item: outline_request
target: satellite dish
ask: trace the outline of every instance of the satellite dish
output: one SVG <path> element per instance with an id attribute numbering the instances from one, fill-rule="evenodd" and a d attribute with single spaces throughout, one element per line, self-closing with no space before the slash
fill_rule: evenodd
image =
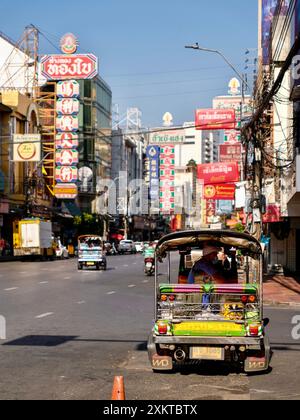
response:
<path id="1" fill-rule="evenodd" d="M 81 187 L 81 191 L 84 192 L 88 192 L 88 185 L 91 180 L 92 182 L 93 176 L 93 172 L 91 168 L 87 167 L 83 167 L 81 168 L 80 168 L 78 173 L 79 179 L 80 180 L 82 184 Z"/>

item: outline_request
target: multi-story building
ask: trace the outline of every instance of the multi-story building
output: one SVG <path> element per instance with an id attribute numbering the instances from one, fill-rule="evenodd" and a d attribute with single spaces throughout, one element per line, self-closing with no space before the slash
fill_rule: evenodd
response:
<path id="1" fill-rule="evenodd" d="M 79 194 L 78 202 L 81 210 L 88 213 L 93 213 L 93 203 L 95 200 L 97 192 L 97 184 L 103 179 L 108 179 L 111 177 L 112 165 L 112 93 L 110 88 L 102 78 L 98 77 L 92 80 L 79 81 L 80 85 L 80 100 L 81 104 L 79 118 L 79 168 L 90 168 L 93 174 L 88 181 L 88 188 L 86 188 L 84 183 L 85 171 L 80 175 Z"/>
<path id="2" fill-rule="evenodd" d="M 297 257 L 300 251 L 300 185 L 299 181 L 300 177 L 299 154 L 299 102 L 300 98 L 299 91 L 300 80 L 297 69 L 299 59 L 297 55 L 300 50 L 299 34 L 300 30 L 300 0 L 270 2 L 259 0 L 259 48 L 258 60 L 259 66 L 255 92 L 256 111 L 247 130 L 251 134 L 248 138 L 248 170 L 248 176 L 252 177 L 257 190 L 263 193 L 266 198 L 266 209 L 263 205 L 263 233 L 270 236 L 270 263 L 271 267 L 282 266 L 291 271 L 300 271 L 300 263 Z"/>

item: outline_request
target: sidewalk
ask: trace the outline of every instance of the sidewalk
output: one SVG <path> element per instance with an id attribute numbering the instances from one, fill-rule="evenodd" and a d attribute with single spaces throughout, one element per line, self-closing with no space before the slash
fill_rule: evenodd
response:
<path id="1" fill-rule="evenodd" d="M 300 277 L 278 276 L 265 276 L 264 289 L 264 300 L 265 304 L 276 305 L 300 306 Z"/>

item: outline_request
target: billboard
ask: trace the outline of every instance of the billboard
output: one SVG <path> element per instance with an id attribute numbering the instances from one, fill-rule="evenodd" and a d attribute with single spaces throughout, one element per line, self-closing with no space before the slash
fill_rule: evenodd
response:
<path id="1" fill-rule="evenodd" d="M 76 183 L 78 180 L 78 170 L 77 166 L 58 166 L 57 165 L 55 174 L 56 182 L 59 183 L 68 183 L 66 184 L 72 183 Z"/>
<path id="2" fill-rule="evenodd" d="M 272 25 L 275 14 L 286 15 L 289 8 L 290 0 L 262 0 L 262 39 L 263 61 L 263 65 L 269 65 L 271 56 L 272 29 Z"/>
<path id="3" fill-rule="evenodd" d="M 217 184 L 215 185 L 205 185 L 204 190 L 204 198 L 210 200 L 226 200 L 226 201 L 235 199 L 235 184 Z"/>
<path id="4" fill-rule="evenodd" d="M 70 166 L 77 165 L 79 161 L 79 154 L 77 149 L 60 149 L 56 151 L 56 164 L 59 166 Z"/>
<path id="5" fill-rule="evenodd" d="M 224 163 L 204 164 L 198 165 L 198 179 L 206 185 L 210 185 L 239 182 L 239 166 L 238 162 L 233 162 L 229 163 Z"/>
<path id="6" fill-rule="evenodd" d="M 73 79 L 92 79 L 96 77 L 98 73 L 98 61 L 97 57 L 91 54 L 76 54 L 72 55 L 47 55 L 41 58 L 41 68 L 42 76 L 49 80 L 57 80 L 59 81 Z"/>
<path id="7" fill-rule="evenodd" d="M 14 135 L 13 156 L 13 162 L 41 162 L 41 134 L 27 134 L 25 135 Z"/>
<path id="8" fill-rule="evenodd" d="M 232 129 L 236 129 L 236 114 L 234 109 L 201 109 L 196 111 L 196 121 L 195 125 L 197 130 L 215 130 Z"/>

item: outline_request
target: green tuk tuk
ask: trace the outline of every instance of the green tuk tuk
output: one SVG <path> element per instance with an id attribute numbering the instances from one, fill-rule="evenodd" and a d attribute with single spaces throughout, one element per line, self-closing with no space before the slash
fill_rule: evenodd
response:
<path id="1" fill-rule="evenodd" d="M 181 232 L 168 235 L 159 241 L 156 252 L 155 289 L 155 319 L 148 345 L 149 358 L 153 371 L 172 371 L 175 366 L 197 360 L 223 362 L 236 365 L 247 373 L 268 371 L 270 359 L 270 344 L 265 330 L 268 323 L 263 314 L 263 295 L 262 246 L 252 235 L 223 230 L 217 231 L 205 230 Z M 212 254 L 217 249 L 223 256 L 229 255 L 227 268 L 223 268 L 225 259 L 221 263 L 220 270 L 227 270 L 230 275 L 223 281 L 215 274 L 219 260 L 210 262 L 205 255 L 210 252 Z M 167 279 L 162 282 L 162 276 L 159 272 L 159 264 L 167 261 Z M 176 251 L 179 255 L 179 270 L 173 273 L 173 255 L 171 267 L 171 257 Z M 235 260 L 239 254 L 239 263 Z M 200 267 L 197 273 L 196 267 Z"/>

